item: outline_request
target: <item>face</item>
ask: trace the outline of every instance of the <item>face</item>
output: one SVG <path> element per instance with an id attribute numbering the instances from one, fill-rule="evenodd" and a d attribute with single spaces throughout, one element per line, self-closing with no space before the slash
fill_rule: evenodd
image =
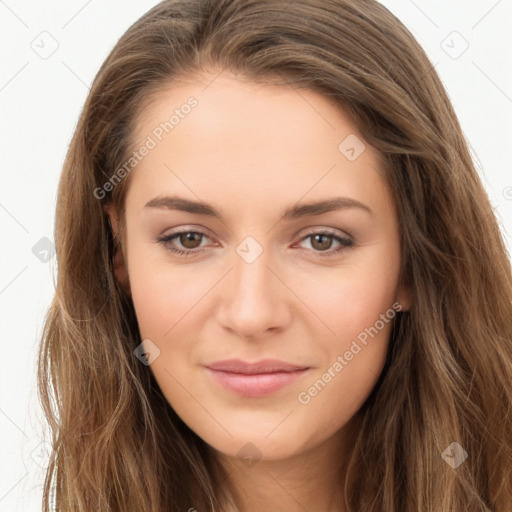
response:
<path id="1" fill-rule="evenodd" d="M 309 90 L 255 84 L 225 73 L 214 79 L 183 82 L 163 91 L 138 120 L 136 139 L 150 147 L 134 168 L 126 198 L 126 249 L 124 258 L 141 337 L 152 361 L 147 370 L 152 371 L 167 400 L 185 423 L 213 448 L 225 456 L 239 456 L 245 450 L 257 450 L 258 457 L 270 460 L 286 458 L 324 443 L 346 425 L 367 398 L 383 368 L 395 311 L 409 308 L 408 296 L 399 282 L 400 246 L 397 216 L 375 150 L 367 144 L 344 112 L 327 98 Z M 249 364 L 226 363 L 213 370 L 208 368 L 228 359 Z M 174 121 L 164 125 L 178 108 Z"/>

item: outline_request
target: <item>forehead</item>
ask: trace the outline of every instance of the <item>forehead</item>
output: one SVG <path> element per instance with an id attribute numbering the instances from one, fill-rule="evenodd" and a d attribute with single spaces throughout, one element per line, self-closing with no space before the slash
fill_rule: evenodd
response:
<path id="1" fill-rule="evenodd" d="M 209 74 L 191 75 L 170 83 L 149 97 L 136 122 L 136 138 L 140 139 L 149 133 L 160 124 L 170 120 L 176 114 L 171 122 L 173 135 L 185 130 L 192 131 L 206 143 L 214 137 L 222 138 L 226 144 L 236 133 L 248 143 L 246 134 L 259 135 L 268 142 L 268 136 L 273 134 L 280 135 L 274 143 L 283 144 L 292 137 L 298 143 L 299 137 L 336 139 L 343 134 L 356 134 L 361 138 L 356 125 L 352 123 L 343 107 L 324 95 L 314 90 L 287 85 L 276 85 L 254 82 L 240 76 L 224 72 L 218 75 Z M 186 105 L 192 97 L 197 105 L 191 109 Z M 238 132 L 241 127 L 246 128 L 243 133 Z M 183 115 L 180 110 L 186 111 Z M 188 118 L 187 123 L 182 122 Z"/>
<path id="2" fill-rule="evenodd" d="M 370 191 L 383 208 L 389 199 L 382 177 L 383 173 L 378 152 L 366 142 L 342 107 L 316 91 L 257 83 L 225 73 L 218 75 L 205 75 L 174 83 L 161 90 L 144 109 L 137 120 L 134 138 L 139 145 L 151 138 L 154 147 L 138 162 L 129 191 L 136 188 L 137 196 L 155 196 L 180 190 L 192 199 L 202 198 L 221 207 L 227 198 L 238 207 L 273 202 L 296 202 L 306 195 L 308 200 L 336 195 L 347 195 L 363 201 Z"/>

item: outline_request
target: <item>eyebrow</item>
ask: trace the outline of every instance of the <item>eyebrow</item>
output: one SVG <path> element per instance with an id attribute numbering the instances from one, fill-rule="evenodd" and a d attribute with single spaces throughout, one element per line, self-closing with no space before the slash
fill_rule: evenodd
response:
<path id="1" fill-rule="evenodd" d="M 352 198 L 344 197 L 335 197 L 319 201 L 294 205 L 286 209 L 282 215 L 282 220 L 292 220 L 304 217 L 320 215 L 328 212 L 351 208 L 358 208 L 373 216 L 374 213 L 370 207 Z M 194 201 L 174 196 L 160 196 L 152 199 L 145 204 L 145 208 L 160 208 L 177 210 L 190 213 L 210 216 L 218 219 L 223 222 L 223 218 L 220 212 L 207 203 Z"/>

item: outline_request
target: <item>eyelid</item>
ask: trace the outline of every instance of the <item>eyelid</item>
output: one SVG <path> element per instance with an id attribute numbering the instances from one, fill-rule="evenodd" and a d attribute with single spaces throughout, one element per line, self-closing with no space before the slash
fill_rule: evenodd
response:
<path id="1" fill-rule="evenodd" d="M 307 228 L 307 231 L 300 236 L 295 243 L 302 241 L 306 237 L 317 234 L 326 234 L 349 240 L 354 241 L 353 236 L 346 232 L 338 229 L 322 226 L 317 226 L 315 227 Z M 210 239 L 215 238 L 210 235 L 208 229 L 201 227 L 196 228 L 196 227 L 189 225 L 184 225 L 169 233 L 160 235 L 159 238 L 165 238 L 184 233 L 193 232 L 205 235 Z M 300 235 L 296 235 L 294 238 L 298 237 Z"/>
<path id="2" fill-rule="evenodd" d="M 299 242 L 303 239 L 308 236 L 316 234 L 326 234 L 345 239 L 349 239 L 353 241 L 353 237 L 348 233 L 339 229 L 320 226 L 310 228 L 303 234 L 301 236 Z"/>
<path id="3" fill-rule="evenodd" d="M 165 238 L 184 233 L 192 232 L 201 234 L 206 235 L 209 239 L 214 238 L 207 229 L 203 227 L 199 227 L 191 225 L 184 225 L 173 229 L 169 232 L 165 231 L 160 235 L 157 236 L 160 238 Z"/>

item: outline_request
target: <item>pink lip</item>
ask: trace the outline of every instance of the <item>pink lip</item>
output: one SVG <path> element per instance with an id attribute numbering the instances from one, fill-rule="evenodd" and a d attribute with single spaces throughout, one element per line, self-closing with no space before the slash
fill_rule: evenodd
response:
<path id="1" fill-rule="evenodd" d="M 206 366 L 208 372 L 212 375 L 214 379 L 224 387 L 243 396 L 250 397 L 261 397 L 272 393 L 290 384 L 305 374 L 309 368 L 295 365 L 276 360 L 271 360 L 267 359 L 254 363 L 250 363 L 239 360 L 228 360 L 215 363 Z"/>

